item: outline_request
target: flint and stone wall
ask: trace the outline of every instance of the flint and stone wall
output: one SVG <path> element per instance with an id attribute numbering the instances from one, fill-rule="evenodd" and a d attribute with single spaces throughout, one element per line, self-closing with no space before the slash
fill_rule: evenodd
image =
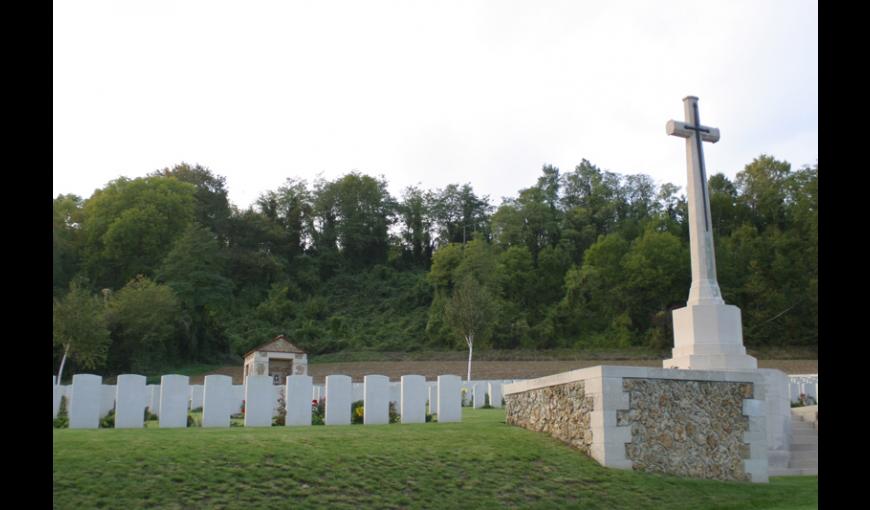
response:
<path id="1" fill-rule="evenodd" d="M 584 380 L 561 385 L 548 387 L 507 396 L 506 417 L 507 423 L 550 435 L 589 455 L 593 436 L 590 424 L 590 414 L 593 409 L 593 399 L 584 394 Z"/>
<path id="2" fill-rule="evenodd" d="M 506 385 L 504 389 L 507 423 L 546 433 L 589 455 L 605 466 L 698 478 L 766 482 L 768 477 L 767 442 L 763 376 L 755 373 L 724 372 L 627 367 L 599 366 Z"/>
<path id="3" fill-rule="evenodd" d="M 624 379 L 624 389 L 630 393 L 630 410 L 617 411 L 617 426 L 631 426 L 632 441 L 626 444 L 626 457 L 632 461 L 634 470 L 674 474 L 679 476 L 725 480 L 751 481 L 744 469 L 743 460 L 749 458 L 749 446 L 742 438 L 749 428 L 748 417 L 743 415 L 743 400 L 752 398 L 753 388 L 751 383 L 661 380 L 649 379 Z"/>

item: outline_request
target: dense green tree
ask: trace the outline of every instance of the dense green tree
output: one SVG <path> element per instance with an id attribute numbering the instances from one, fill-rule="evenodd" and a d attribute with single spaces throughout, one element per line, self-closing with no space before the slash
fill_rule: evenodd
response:
<path id="1" fill-rule="evenodd" d="M 284 255 L 289 262 L 295 257 L 301 255 L 310 242 L 310 234 L 313 210 L 313 198 L 305 181 L 288 178 L 285 183 L 275 191 L 269 191 L 261 195 L 256 202 L 260 212 L 265 216 L 282 227 L 286 233 L 286 250 L 280 249 L 277 253 Z"/>
<path id="2" fill-rule="evenodd" d="M 658 212 L 660 205 L 656 199 L 656 187 L 654 181 L 648 175 L 638 174 L 629 175 L 622 179 L 621 194 L 623 206 L 621 210 L 619 230 L 625 238 L 632 239 L 641 235 L 645 227 Z"/>
<path id="3" fill-rule="evenodd" d="M 75 195 L 65 195 L 61 194 L 53 200 L 53 279 L 54 295 L 58 296 L 66 291 L 70 282 L 78 271 L 81 261 L 81 247 L 82 199 Z"/>
<path id="4" fill-rule="evenodd" d="M 558 242 L 560 235 L 560 226 L 561 214 L 544 189 L 537 187 L 521 190 L 519 196 L 516 200 L 509 200 L 502 204 L 492 218 L 492 227 L 496 243 L 505 247 L 521 245 L 525 245 L 536 261 L 540 252 L 544 247 L 553 246 Z"/>
<path id="5" fill-rule="evenodd" d="M 228 246 L 226 250 L 226 274 L 234 282 L 236 298 L 245 305 L 254 306 L 263 299 L 271 286 L 276 282 L 285 280 L 289 269 L 289 263 L 286 257 L 287 252 L 283 250 L 289 243 L 287 233 L 280 225 L 263 214 L 250 209 L 232 215 L 228 223 Z"/>
<path id="6" fill-rule="evenodd" d="M 434 219 L 433 221 L 432 207 L 433 197 L 431 193 L 423 191 L 415 187 L 409 187 L 404 190 L 402 201 L 398 204 L 397 211 L 401 227 L 401 239 L 403 246 L 403 251 L 407 253 L 414 265 L 418 267 L 428 268 L 431 261 L 434 245 L 432 234 Z"/>
<path id="7" fill-rule="evenodd" d="M 119 178 L 96 192 L 84 203 L 82 231 L 84 266 L 87 275 L 98 288 L 118 288 L 138 274 L 152 276 L 176 240 L 194 219 L 196 187 L 191 184 L 180 181 L 173 177 L 153 176 L 134 180 Z"/>
<path id="8" fill-rule="evenodd" d="M 736 183 L 737 187 L 740 191 L 740 199 L 752 212 L 752 222 L 761 230 L 774 226 L 781 228 L 786 228 L 787 214 L 786 215 L 788 187 L 787 182 L 791 168 L 789 163 L 777 160 L 769 155 L 761 155 L 745 166 L 744 170 L 737 174 Z"/>
<path id="9" fill-rule="evenodd" d="M 225 180 L 204 167 L 180 164 L 140 179 L 114 180 L 87 199 L 61 194 L 53 202 L 53 291 L 59 303 L 73 280 L 85 295 L 105 288 L 105 295 L 134 279 L 110 300 L 108 371 L 158 369 L 169 363 L 213 359 L 231 352 L 238 355 L 282 332 L 313 354 L 345 349 L 398 350 L 454 347 L 458 336 L 448 320 L 448 310 L 462 282 L 474 281 L 492 305 L 484 344 L 499 348 L 612 347 L 644 345 L 663 350 L 672 345 L 671 311 L 685 301 L 689 286 L 688 207 L 685 195 L 672 183 L 657 186 L 644 174 L 618 175 L 583 160 L 570 173 L 546 164 L 534 182 L 494 208 L 466 183 L 432 191 L 406 187 L 399 202 L 388 194 L 386 181 L 353 172 L 333 180 L 319 180 L 311 186 L 292 177 L 276 190 L 263 192 L 253 206 L 242 211 L 229 205 Z M 763 154 L 739 172 L 733 182 L 720 173 L 710 177 L 709 186 L 718 275 L 724 299 L 743 310 L 744 338 L 748 345 L 818 345 L 818 164 L 793 171 L 788 163 Z M 63 346 L 54 350 L 56 366 L 62 358 Z"/>
<path id="10" fill-rule="evenodd" d="M 573 172 L 563 174 L 561 188 L 563 192 L 561 200 L 564 209 L 568 210 L 578 207 L 587 209 L 589 220 L 594 227 L 596 235 L 601 235 L 613 232 L 619 219 L 619 213 L 625 206 L 620 187 L 620 179 L 617 174 L 610 172 L 603 172 L 584 158 Z"/>
<path id="11" fill-rule="evenodd" d="M 619 315 L 625 310 L 625 297 L 623 287 L 623 259 L 629 251 L 630 244 L 618 234 L 610 234 L 602 237 L 586 251 L 582 268 L 573 267 L 567 271 L 565 278 L 565 295 L 552 314 L 553 331 L 563 344 L 579 346 L 615 346 L 616 340 L 607 338 L 613 328 L 617 328 L 624 347 L 628 345 L 624 334 L 626 318 Z"/>
<path id="12" fill-rule="evenodd" d="M 182 353 L 191 358 L 199 358 L 217 353 L 226 353 L 228 348 L 219 329 L 214 327 L 220 310 L 229 306 L 232 298 L 233 284 L 224 274 L 225 260 L 219 249 L 219 244 L 213 232 L 195 223 L 190 225 L 175 243 L 173 248 L 166 257 L 157 273 L 158 279 L 173 289 L 189 319 Z"/>
<path id="13" fill-rule="evenodd" d="M 666 338 L 672 338 L 668 321 L 656 321 L 656 317 L 668 316 L 672 310 L 685 305 L 691 280 L 688 248 L 680 242 L 679 238 L 670 233 L 647 230 L 642 237 L 636 239 L 622 261 L 624 275 L 620 284 L 623 295 L 627 316 L 631 321 L 630 326 L 636 334 L 634 341 L 639 342 L 644 338 L 655 347 L 663 347 L 662 340 Z"/>
<path id="14" fill-rule="evenodd" d="M 53 306 L 53 346 L 61 349 L 62 355 L 58 371 L 57 384 L 60 385 L 66 360 L 71 359 L 80 367 L 86 369 L 100 368 L 105 362 L 111 339 L 108 331 L 104 304 L 102 298 L 92 295 L 86 290 L 74 282 L 70 286 L 69 292 L 61 299 L 55 299 Z"/>
<path id="15" fill-rule="evenodd" d="M 320 256 L 329 264 L 322 276 L 330 276 L 337 268 L 336 254 L 340 253 L 342 262 L 353 269 L 386 262 L 388 254 L 388 228 L 393 223 L 395 204 L 386 187 L 386 181 L 355 173 L 351 173 L 334 181 L 318 183 L 315 188 L 314 213 L 315 218 L 313 235 L 314 245 Z"/>
<path id="16" fill-rule="evenodd" d="M 186 163 L 182 163 L 171 168 L 167 168 L 155 172 L 151 176 L 173 177 L 179 181 L 194 185 L 196 189 L 194 195 L 196 202 L 194 217 L 195 221 L 209 229 L 217 235 L 221 245 L 225 242 L 227 224 L 232 212 L 228 197 L 225 177 L 214 174 L 207 168 L 197 165 L 192 167 Z"/>
<path id="17" fill-rule="evenodd" d="M 491 207 L 488 196 L 477 197 L 469 183 L 461 186 L 451 184 L 444 188 L 436 191 L 433 195 L 431 209 L 437 233 L 437 241 L 439 245 L 445 245 L 451 243 L 464 243 L 472 239 L 489 239 L 491 235 L 489 217 Z"/>
<path id="18" fill-rule="evenodd" d="M 109 360 L 110 368 L 117 373 L 130 370 L 135 373 L 148 373 L 184 359 L 181 355 L 179 347 L 179 337 L 183 327 L 183 315 L 181 305 L 174 291 L 168 286 L 158 284 L 141 275 L 132 280 L 120 290 L 111 295 L 107 317 L 112 335 L 112 343 L 109 352 Z"/>

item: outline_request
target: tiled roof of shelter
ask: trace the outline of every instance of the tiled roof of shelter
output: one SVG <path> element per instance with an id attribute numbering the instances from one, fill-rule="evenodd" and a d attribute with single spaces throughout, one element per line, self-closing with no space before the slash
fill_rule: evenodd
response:
<path id="1" fill-rule="evenodd" d="M 274 339 L 259 346 L 245 353 L 244 357 L 247 358 L 251 353 L 258 352 L 281 352 L 290 353 L 305 354 L 305 352 L 292 344 L 281 334 Z"/>

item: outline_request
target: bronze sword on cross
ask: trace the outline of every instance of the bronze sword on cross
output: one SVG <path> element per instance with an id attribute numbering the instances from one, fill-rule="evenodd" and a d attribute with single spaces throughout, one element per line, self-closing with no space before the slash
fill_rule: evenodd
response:
<path id="1" fill-rule="evenodd" d="M 703 153 L 702 140 L 714 143 L 719 140 L 719 129 L 701 125 L 698 112 L 697 97 L 689 96 L 685 106 L 686 122 L 681 122 L 672 120 L 667 123 L 667 134 L 687 138 L 695 137 L 699 171 L 701 180 L 702 205 L 706 231 L 710 231 L 710 223 L 708 215 L 709 201 L 706 194 L 707 182 Z"/>

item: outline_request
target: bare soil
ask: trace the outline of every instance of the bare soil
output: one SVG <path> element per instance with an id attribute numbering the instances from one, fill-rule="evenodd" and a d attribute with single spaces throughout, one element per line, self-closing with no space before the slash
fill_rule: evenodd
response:
<path id="1" fill-rule="evenodd" d="M 365 375 L 376 374 L 388 376 L 392 381 L 398 381 L 402 375 L 416 374 L 425 376 L 427 380 L 435 380 L 438 375 L 453 374 L 465 379 L 467 368 L 467 361 L 368 361 L 363 362 L 319 363 L 309 365 L 309 373 L 313 378 L 315 384 L 323 384 L 327 375 L 340 374 L 351 376 L 354 382 L 362 382 Z M 576 369 L 600 365 L 617 365 L 661 367 L 661 360 L 615 360 L 598 359 L 594 360 L 550 361 L 472 361 L 472 380 L 513 379 L 527 379 L 545 376 Z M 768 368 L 777 369 L 789 374 L 814 374 L 818 372 L 818 360 L 758 360 L 759 368 Z M 190 377 L 190 384 L 203 384 L 205 375 L 217 374 L 232 376 L 234 384 L 242 384 L 242 366 L 226 366 L 204 374 Z"/>

